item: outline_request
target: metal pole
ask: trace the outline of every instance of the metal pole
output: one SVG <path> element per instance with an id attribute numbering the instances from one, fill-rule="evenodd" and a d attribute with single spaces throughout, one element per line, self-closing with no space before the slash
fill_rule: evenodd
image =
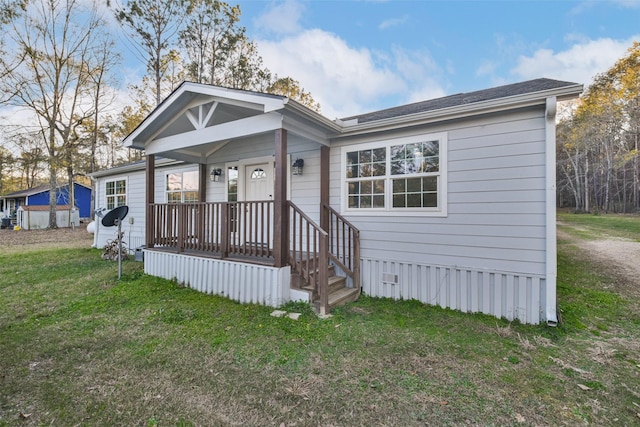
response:
<path id="1" fill-rule="evenodd" d="M 121 220 L 116 218 L 115 222 L 117 222 L 118 230 L 118 279 L 121 279 L 122 273 L 122 246 L 121 225 Z"/>

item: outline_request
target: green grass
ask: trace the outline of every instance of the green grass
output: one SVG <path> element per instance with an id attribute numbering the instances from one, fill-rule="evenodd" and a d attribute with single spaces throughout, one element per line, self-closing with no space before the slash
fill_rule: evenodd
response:
<path id="1" fill-rule="evenodd" d="M 220 297 L 200 294 L 175 283 L 144 275 L 140 263 L 124 262 L 124 277 L 118 281 L 116 264 L 100 260 L 99 251 L 87 249 L 53 250 L 0 255 L 0 425 L 90 425 L 171 426 L 226 425 L 523 425 L 636 425 L 640 396 L 640 323 L 637 298 L 611 293 L 603 285 L 609 280 L 581 258 L 579 250 L 571 244 L 560 244 L 558 298 L 563 321 L 560 327 L 526 326 L 483 315 L 464 314 L 415 302 L 365 298 L 335 311 L 332 318 L 319 320 L 305 304 L 289 304 L 283 309 L 303 313 L 298 321 L 270 316 L 272 308 L 238 304 Z M 597 232 L 607 226 L 595 225 Z"/>
<path id="2" fill-rule="evenodd" d="M 578 214 L 558 213 L 558 220 L 561 222 L 571 226 L 567 230 L 578 236 L 583 238 L 596 239 L 605 236 L 622 237 L 640 241 L 640 219 L 638 216 L 626 215 L 607 215 L 585 214 Z"/>

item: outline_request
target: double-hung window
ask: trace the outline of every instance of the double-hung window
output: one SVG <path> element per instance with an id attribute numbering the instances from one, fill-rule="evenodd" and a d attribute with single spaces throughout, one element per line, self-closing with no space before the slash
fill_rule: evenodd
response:
<path id="1" fill-rule="evenodd" d="M 193 203 L 198 202 L 199 175 L 198 171 L 191 171 L 187 172 L 177 172 L 166 174 L 166 185 L 167 203 Z"/>
<path id="2" fill-rule="evenodd" d="M 392 212 L 396 213 L 446 215 L 446 134 L 436 134 L 410 137 L 346 147 L 342 151 L 344 177 L 343 206 L 346 212 L 357 213 Z"/>
<path id="3" fill-rule="evenodd" d="M 110 210 L 115 208 L 119 206 L 126 205 L 127 203 L 126 191 L 127 183 L 126 179 L 119 179 L 121 180 L 106 181 L 106 201 L 107 209 Z"/>

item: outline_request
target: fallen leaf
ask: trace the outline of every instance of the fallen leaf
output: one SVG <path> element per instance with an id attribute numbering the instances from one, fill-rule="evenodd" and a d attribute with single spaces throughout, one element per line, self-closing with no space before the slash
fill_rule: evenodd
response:
<path id="1" fill-rule="evenodd" d="M 582 384 L 578 384 L 578 386 L 581 390 L 585 391 L 592 390 L 591 388 L 587 386 Z"/>
<path id="2" fill-rule="evenodd" d="M 27 414 L 25 414 L 21 412 L 20 411 L 19 416 L 21 419 L 25 419 L 29 418 L 32 414 L 31 413 Z"/>
<path id="3" fill-rule="evenodd" d="M 445 406 L 449 403 L 446 401 L 442 401 L 438 403 L 442 406 Z"/>
<path id="4" fill-rule="evenodd" d="M 516 421 L 519 423 L 524 423 L 526 420 L 521 414 L 517 413 L 516 414 Z"/>

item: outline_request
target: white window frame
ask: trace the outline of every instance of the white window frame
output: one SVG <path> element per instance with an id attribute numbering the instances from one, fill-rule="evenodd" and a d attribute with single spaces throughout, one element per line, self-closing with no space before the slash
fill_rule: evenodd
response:
<path id="1" fill-rule="evenodd" d="M 117 205 L 117 197 L 121 193 L 114 193 L 114 195 L 108 195 L 107 190 L 108 184 L 112 182 L 114 183 L 114 191 L 117 187 L 115 183 L 119 181 L 124 181 L 125 185 L 125 190 L 124 194 L 125 200 L 124 206 L 128 204 L 128 189 L 129 191 L 128 177 L 122 177 L 120 178 L 116 178 L 105 180 L 104 187 L 105 203 L 105 207 L 110 210 L 108 207 L 109 205 L 108 201 L 110 196 L 111 197 L 115 198 L 114 207 L 110 209 L 112 209 L 122 205 Z"/>
<path id="2" fill-rule="evenodd" d="M 169 193 L 181 193 L 181 201 L 172 203 L 197 203 L 198 201 L 194 201 L 184 202 L 184 192 L 191 192 L 192 190 L 185 191 L 184 189 L 178 190 L 171 190 L 171 191 L 167 189 L 168 183 L 168 176 L 172 174 L 182 174 L 182 182 L 184 182 L 184 173 L 198 173 L 198 170 L 188 169 L 183 170 L 178 170 L 168 171 L 164 173 L 164 192 L 165 202 L 169 204 Z M 198 185 L 198 189 L 197 191 L 199 196 L 201 190 L 199 187 L 200 181 L 199 183 L 199 177 L 197 181 Z"/>
<path id="3" fill-rule="evenodd" d="M 351 215 L 370 216 L 418 216 L 447 217 L 448 183 L 448 135 L 445 131 L 441 133 L 425 134 L 380 140 L 359 144 L 349 145 L 341 147 L 341 160 L 340 175 L 341 189 L 340 193 L 342 213 Z M 392 179 L 399 175 L 391 175 L 389 148 L 394 145 L 403 145 L 427 141 L 439 141 L 439 164 L 437 196 L 438 200 L 438 208 L 393 208 L 393 196 Z M 385 208 L 349 208 L 348 201 L 348 180 L 346 175 L 347 167 L 347 153 L 366 149 L 383 148 L 387 149 L 386 162 L 386 175 L 378 179 L 385 179 Z M 406 175 L 410 177 L 414 175 Z"/>

